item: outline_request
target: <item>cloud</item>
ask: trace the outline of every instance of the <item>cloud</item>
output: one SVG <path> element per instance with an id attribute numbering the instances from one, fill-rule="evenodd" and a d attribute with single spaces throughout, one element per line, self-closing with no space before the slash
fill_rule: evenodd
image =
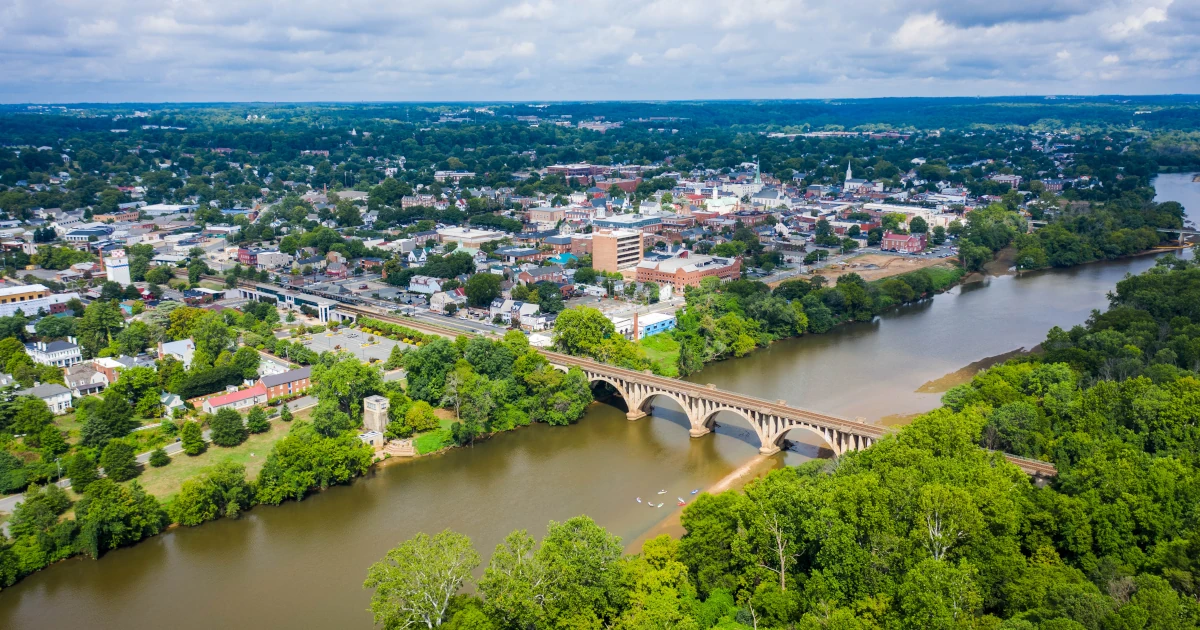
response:
<path id="1" fill-rule="evenodd" d="M 407 0 L 401 3 L 341 0 L 332 11 L 324 0 L 166 2 L 147 0 L 83 3 L 72 0 L 7 0 L 0 4 L 0 102 L 299 100 L 441 100 L 651 98 L 765 98 L 975 94 L 1195 92 L 1200 82 L 1200 3 L 1193 0 L 913 0 L 881 3 L 875 0 L 596 0 L 584 4 L 559 0 Z"/>

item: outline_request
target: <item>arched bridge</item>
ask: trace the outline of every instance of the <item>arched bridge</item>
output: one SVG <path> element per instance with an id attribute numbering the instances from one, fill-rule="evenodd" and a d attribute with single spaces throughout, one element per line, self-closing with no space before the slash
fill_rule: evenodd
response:
<path id="1" fill-rule="evenodd" d="M 820 437 L 835 456 L 869 447 L 877 440 L 891 432 L 888 428 L 867 423 L 859 419 L 852 420 L 790 406 L 783 400 L 769 401 L 690 382 L 627 369 L 565 354 L 539 349 L 552 365 L 564 371 L 572 367 L 578 367 L 592 384 L 602 382 L 609 385 L 625 400 L 630 420 L 646 417 L 655 398 L 665 397 L 675 401 L 687 415 L 691 437 L 700 437 L 711 432 L 717 413 L 724 411 L 739 415 L 746 420 L 759 439 L 761 453 L 768 454 L 778 452 L 785 436 L 794 429 L 806 430 Z M 395 317 L 375 308 L 342 304 L 337 307 L 349 318 L 364 315 L 426 332 L 453 338 L 462 333 L 408 318 Z M 1004 454 L 1005 458 L 1028 474 L 1041 478 L 1055 477 L 1057 470 L 1051 463 Z"/>
<path id="2" fill-rule="evenodd" d="M 734 413 L 744 418 L 758 436 L 762 454 L 778 452 L 784 436 L 793 429 L 803 429 L 819 436 L 836 455 L 868 447 L 887 433 L 887 429 L 858 420 L 850 420 L 793 407 L 781 400 L 773 402 L 718 389 L 712 385 L 700 385 L 681 380 L 656 376 L 648 372 L 638 372 L 556 352 L 542 351 L 552 365 L 564 370 L 577 366 L 591 382 L 603 382 L 613 387 L 625 402 L 630 420 L 646 416 L 653 400 L 659 397 L 666 397 L 676 402 L 688 416 L 691 437 L 699 437 L 710 432 L 718 412 Z"/>

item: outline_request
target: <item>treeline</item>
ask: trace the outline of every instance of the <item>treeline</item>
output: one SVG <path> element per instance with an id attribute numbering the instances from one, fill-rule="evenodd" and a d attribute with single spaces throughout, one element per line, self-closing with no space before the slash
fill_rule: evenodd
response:
<path id="1" fill-rule="evenodd" d="M 509 331 L 500 342 L 480 337 L 468 338 L 460 336 L 454 342 L 440 337 L 404 354 L 401 362 L 407 373 L 407 397 L 411 400 L 455 410 L 455 420 L 451 426 L 451 437 L 457 445 L 469 444 L 480 437 L 538 422 L 554 425 L 567 425 L 580 420 L 592 400 L 589 382 L 577 367 L 565 373 L 551 366 L 543 356 L 530 346 L 525 335 L 517 331 Z M 388 430 L 399 436 L 409 436 L 417 429 L 407 422 L 408 400 L 392 400 L 392 419 Z"/>
<path id="2" fill-rule="evenodd" d="M 679 315 L 677 327 L 671 334 L 680 347 L 675 368 L 682 375 L 698 371 L 706 363 L 732 357 L 740 357 L 777 339 L 809 333 L 823 334 L 839 324 L 850 321 L 869 321 L 878 314 L 896 305 L 918 300 L 946 289 L 956 283 L 962 274 L 960 270 L 933 267 L 920 270 L 869 284 L 856 273 L 840 275 L 835 284 L 829 286 L 823 276 L 785 281 L 774 289 L 759 281 L 737 280 L 722 284 L 716 279 L 705 279 L 699 287 L 690 287 L 685 291 L 686 307 Z M 657 368 L 669 372 L 664 365 Z"/>
<path id="3" fill-rule="evenodd" d="M 1183 207 L 1177 202 L 1154 203 L 1151 190 L 1143 194 L 1129 193 L 1107 202 L 1090 204 L 1084 209 L 1075 212 L 1069 207 L 1061 212 L 1046 226 L 1030 234 L 1021 234 L 1014 243 L 1018 249 L 1017 266 L 1022 269 L 1038 269 L 1050 267 L 1068 267 L 1098 260 L 1109 260 L 1138 253 L 1151 248 L 1168 239 L 1169 235 L 1157 229 L 1182 228 L 1184 215 Z"/>
<path id="4" fill-rule="evenodd" d="M 346 355 L 327 355 L 313 371 L 313 394 L 321 399 L 310 421 L 295 421 L 287 435 L 274 444 L 256 478 L 247 480 L 243 465 L 225 461 L 184 481 L 179 493 L 164 503 L 145 492 L 136 480 L 140 473 L 133 444 L 121 437 L 137 424 L 129 412 L 130 402 L 138 396 L 124 390 L 142 388 L 158 397 L 153 371 L 138 367 L 123 371 L 121 380 L 76 412 L 84 420 L 82 445 L 69 455 L 64 447 L 58 451 L 73 491 L 82 497 L 74 504 L 57 485 L 31 486 L 9 521 L 10 537 L 0 536 L 0 588 L 10 586 L 21 578 L 59 560 L 83 553 L 95 559 L 114 548 L 130 545 L 164 530 L 171 523 L 192 526 L 217 518 L 238 516 L 255 505 L 302 499 L 311 492 L 347 482 L 367 472 L 374 458 L 373 450 L 354 435 L 362 420 L 362 399 L 372 394 L 403 395 L 398 384 L 384 384 L 378 371 Z M 209 448 L 202 438 L 202 426 L 209 425 L 212 444 L 219 448 L 242 445 L 251 433 L 263 433 L 271 429 L 264 410 L 255 406 L 245 418 L 231 409 L 222 409 L 216 414 L 182 422 L 164 421 L 172 433 L 180 435 L 185 456 L 198 456 Z M 160 448 L 150 459 L 150 466 L 168 466 L 171 460 Z M 9 454 L 0 452 L 0 482 L 16 473 L 5 466 Z M 292 413 L 284 405 L 278 419 L 291 422 Z M 52 456 L 56 453 L 42 443 L 41 448 Z M 73 508 L 75 518 L 63 518 Z"/>
<path id="5" fill-rule="evenodd" d="M 391 626 L 427 622 L 452 629 L 553 627 L 823 629 L 1166 630 L 1196 628 L 1200 622 L 1200 427 L 1200 385 L 1194 361 L 1171 354 L 1189 343 L 1200 328 L 1200 267 L 1168 258 L 1160 267 L 1120 283 L 1108 311 L 1069 333 L 1051 331 L 1044 354 L 995 367 L 945 394 L 945 405 L 864 450 L 776 471 L 736 492 L 700 496 L 683 511 L 684 536 L 676 542 L 664 536 L 647 543 L 638 556 L 621 556 L 621 542 L 583 516 L 550 526 L 540 545 L 524 531 L 515 532 L 496 548 L 471 594 L 446 599 L 442 607 L 419 603 L 427 592 L 468 583 L 481 559 L 465 537 L 451 532 L 408 540 L 367 571 L 376 621 Z M 1054 461 L 1058 476 L 1040 485 L 987 446 Z"/>

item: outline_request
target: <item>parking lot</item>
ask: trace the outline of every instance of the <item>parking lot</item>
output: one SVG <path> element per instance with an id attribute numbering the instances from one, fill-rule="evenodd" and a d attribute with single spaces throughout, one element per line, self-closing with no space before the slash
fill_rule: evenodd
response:
<path id="1" fill-rule="evenodd" d="M 343 329 L 333 333 L 327 332 L 305 335 L 312 338 L 302 340 L 307 348 L 319 353 L 325 351 L 348 351 L 364 362 L 373 359 L 379 361 L 386 361 L 394 346 L 412 347 L 406 344 L 375 335 L 374 342 L 368 341 L 368 335 L 357 329 Z"/>

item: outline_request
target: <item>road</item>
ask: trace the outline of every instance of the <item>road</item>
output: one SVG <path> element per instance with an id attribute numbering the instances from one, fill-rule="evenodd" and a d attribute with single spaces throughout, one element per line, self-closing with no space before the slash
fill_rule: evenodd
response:
<path id="1" fill-rule="evenodd" d="M 289 410 L 293 412 L 301 411 L 315 406 L 319 400 L 314 396 L 305 396 L 287 403 Z M 25 497 L 22 493 L 0 498 L 0 512 L 11 514 L 17 505 L 21 503 Z M 163 447 L 167 454 L 172 456 L 182 452 L 183 448 L 181 442 L 175 441 Z M 136 456 L 136 462 L 144 466 L 148 465 L 149 459 L 153 451 L 149 451 Z M 55 484 L 64 489 L 70 487 L 70 479 L 62 479 Z M 210 431 L 205 430 L 201 435 L 206 442 L 211 442 Z"/>

